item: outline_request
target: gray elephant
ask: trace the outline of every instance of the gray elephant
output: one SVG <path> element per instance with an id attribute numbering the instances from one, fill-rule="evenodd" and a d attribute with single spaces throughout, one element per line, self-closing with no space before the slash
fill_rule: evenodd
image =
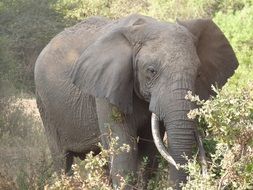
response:
<path id="1" fill-rule="evenodd" d="M 130 151 L 119 154 L 111 161 L 110 170 L 113 185 L 116 189 L 120 182 L 120 176 L 125 177 L 131 172 L 136 173 L 140 161 L 143 156 L 147 156 L 152 164 L 159 151 L 171 164 L 170 179 L 179 189 L 179 182 L 185 181 L 187 175 L 182 169 L 178 169 L 176 163 L 183 164 L 187 161 L 182 157 L 183 153 L 191 158 L 192 148 L 196 145 L 200 147 L 202 157 L 204 163 L 204 155 L 202 143 L 196 131 L 195 122 L 187 117 L 187 113 L 196 106 L 184 97 L 189 90 L 206 100 L 212 94 L 211 85 L 215 84 L 222 87 L 238 66 L 238 62 L 230 44 L 221 31 L 212 21 L 203 19 L 184 21 L 177 21 L 177 23 L 161 22 L 149 17 L 138 15 L 132 15 L 125 18 L 114 20 L 97 17 L 89 18 L 74 26 L 65 30 L 52 39 L 38 57 L 35 67 L 35 80 L 38 105 L 45 129 L 56 169 L 64 168 L 66 172 L 70 170 L 74 155 L 83 158 L 88 151 L 100 152 L 96 144 L 101 141 L 106 148 L 111 138 L 107 138 L 109 123 L 112 137 L 119 136 L 119 145 L 126 144 L 130 145 Z M 167 132 L 169 146 L 168 150 L 164 147 L 160 135 Z"/>

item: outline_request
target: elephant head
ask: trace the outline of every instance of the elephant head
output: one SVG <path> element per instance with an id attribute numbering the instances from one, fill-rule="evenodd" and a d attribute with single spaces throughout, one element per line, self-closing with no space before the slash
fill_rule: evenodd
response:
<path id="1" fill-rule="evenodd" d="M 127 114 L 132 114 L 133 110 L 133 96 L 134 94 L 141 99 L 149 102 L 149 109 L 153 114 L 152 126 L 153 130 L 153 135 L 158 149 L 161 153 L 172 165 L 176 166 L 175 163 L 185 164 L 186 160 L 181 156 L 185 154 L 190 157 L 192 153 L 192 149 L 196 143 L 195 122 L 187 117 L 187 113 L 194 108 L 194 104 L 184 98 L 189 90 L 200 96 L 201 99 L 206 99 L 212 94 L 211 85 L 214 84 L 221 87 L 233 73 L 238 65 L 236 57 L 228 41 L 221 31 L 213 21 L 200 19 L 174 23 L 160 22 L 148 17 L 134 15 L 105 27 L 99 36 L 83 53 L 76 63 L 72 76 L 73 81 L 83 92 L 94 95 L 96 97 L 105 98 L 111 103 L 115 105 L 123 112 Z M 158 120 L 163 122 L 167 133 L 169 144 L 169 150 L 165 149 L 158 131 Z M 172 167 L 170 176 L 173 181 L 184 181 L 186 177 L 185 172 Z"/>

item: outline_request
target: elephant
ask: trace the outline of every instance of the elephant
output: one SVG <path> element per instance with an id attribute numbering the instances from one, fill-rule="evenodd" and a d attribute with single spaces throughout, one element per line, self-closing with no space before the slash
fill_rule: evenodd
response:
<path id="1" fill-rule="evenodd" d="M 212 84 L 221 88 L 233 74 L 238 65 L 236 56 L 230 44 L 221 30 L 211 19 L 195 19 L 183 21 L 178 20 L 174 23 L 159 21 L 153 18 L 137 14 L 133 14 L 126 17 L 114 20 L 96 16 L 88 18 L 56 35 L 43 50 L 40 54 L 35 64 L 35 80 L 37 104 L 41 115 L 53 160 L 56 170 L 63 169 L 67 172 L 71 169 L 74 157 L 79 157 L 83 159 L 88 152 L 92 151 L 97 154 L 100 150 L 96 143 L 101 142 L 104 147 L 108 148 L 111 139 L 108 134 L 118 139 L 118 147 L 127 143 L 131 149 L 127 152 L 123 152 L 110 159 L 109 169 L 114 189 L 119 186 L 121 177 L 125 178 L 130 173 L 136 174 L 143 156 L 147 156 L 152 166 L 157 167 L 157 157 L 160 153 L 170 164 L 169 179 L 176 189 L 180 189 L 179 183 L 186 181 L 187 173 L 178 167 L 178 164 L 186 164 L 186 159 L 182 155 L 192 157 L 193 147 L 199 147 L 200 153 L 203 163 L 205 163 L 205 155 L 201 139 L 196 129 L 196 121 L 186 117 L 189 111 L 196 108 L 195 104 L 184 98 L 189 90 L 204 100 L 215 94 L 211 88 Z M 168 140 L 167 149 L 160 136 L 166 133 Z"/>

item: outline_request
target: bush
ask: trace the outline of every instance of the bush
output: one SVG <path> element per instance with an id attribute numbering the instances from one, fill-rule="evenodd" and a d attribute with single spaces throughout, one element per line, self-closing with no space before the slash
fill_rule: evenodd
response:
<path id="1" fill-rule="evenodd" d="M 189 171 L 190 175 L 188 179 L 188 183 L 184 185 L 184 190 L 191 189 L 237 189 L 244 190 L 253 188 L 253 178 L 252 174 L 253 170 L 253 84 L 251 83 L 244 88 L 234 91 L 223 89 L 222 91 L 214 89 L 217 93 L 216 97 L 206 101 L 199 101 L 198 97 L 194 97 L 190 93 L 187 97 L 203 107 L 192 110 L 189 114 L 190 118 L 197 118 L 201 123 L 205 122 L 207 126 L 205 139 L 214 139 L 217 143 L 215 147 L 215 153 L 211 155 L 209 163 L 209 172 L 207 176 L 202 176 L 198 165 L 195 159 L 191 160 L 185 168 Z"/>
<path id="2" fill-rule="evenodd" d="M 79 1 L 81 0 L 59 0 L 55 6 L 56 10 L 64 15 L 66 19 L 82 20 L 88 17 L 93 16 L 103 16 L 113 18 L 118 18 L 133 13 L 141 12 L 144 13 L 144 11 L 147 7 L 148 6 L 148 2 L 144 0 L 104 0 L 106 1 L 97 0 L 93 1 L 89 0 Z"/>
<path id="3" fill-rule="evenodd" d="M 9 97 L 0 99 L 1 103 L 0 127 L 0 149 L 1 153 L 0 158 L 0 177 L 3 176 L 2 181 L 6 181 L 10 182 L 10 184 L 15 184 L 20 190 L 33 189 L 42 189 L 46 180 L 51 174 L 51 162 L 49 154 L 49 151 L 39 115 L 36 107 L 36 103 L 34 99 L 26 98 Z M 0 188 L 0 189 L 4 189 L 4 183 L 2 182 Z M 14 187 L 10 189 L 14 189 Z"/>
<path id="4" fill-rule="evenodd" d="M 45 187 L 46 190 L 71 189 L 78 189 L 91 190 L 89 189 L 98 190 L 112 190 L 108 176 L 105 174 L 107 173 L 106 168 L 108 165 L 109 158 L 114 156 L 124 151 L 129 152 L 129 146 L 124 144 L 120 148 L 118 145 L 118 138 L 116 137 L 115 139 L 111 139 L 111 143 L 108 150 L 101 148 L 103 147 L 99 144 L 101 151 L 98 155 L 94 156 L 92 151 L 86 155 L 86 159 L 83 161 L 81 161 L 79 165 L 74 165 L 73 168 L 74 172 L 72 176 L 66 176 L 63 172 L 61 176 L 54 175 L 51 180 Z M 128 182 L 126 179 L 122 179 L 122 183 L 120 189 L 124 187 Z"/>
<path id="5" fill-rule="evenodd" d="M 0 2 L 0 45 L 1 43 L 0 52 L 0 75 L 0 80 L 7 80 L 13 83 L 16 88 L 32 92 L 34 90 L 33 73 L 35 61 L 40 52 L 53 36 L 59 32 L 66 26 L 68 22 L 63 20 L 60 14 L 55 11 L 52 6 L 56 0 L 39 1 L 41 0 L 6 0 Z"/>
<path id="6" fill-rule="evenodd" d="M 145 15 L 152 16 L 158 19 L 163 20 L 174 20 L 179 17 L 180 18 L 194 18 L 202 16 L 206 17 L 211 15 L 209 8 L 217 1 L 213 1 L 198 0 L 200 1 L 192 0 L 189 1 L 185 0 L 175 0 L 171 1 L 159 0 L 140 0 L 136 1 L 132 0 L 108 0 L 104 1 L 98 0 L 93 1 L 89 0 L 79 1 L 81 0 L 59 0 L 55 6 L 56 10 L 65 15 L 65 18 L 70 19 L 81 20 L 90 16 L 98 15 L 112 18 L 116 18 L 123 17 L 130 14 L 136 13 L 140 13 Z"/>

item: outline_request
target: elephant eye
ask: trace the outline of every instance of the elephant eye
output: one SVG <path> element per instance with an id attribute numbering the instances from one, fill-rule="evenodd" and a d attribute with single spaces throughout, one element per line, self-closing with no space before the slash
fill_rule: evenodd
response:
<path id="1" fill-rule="evenodd" d="M 152 66 L 148 66 L 147 69 L 147 73 L 148 71 L 149 75 L 153 76 L 157 73 L 156 69 Z"/>

